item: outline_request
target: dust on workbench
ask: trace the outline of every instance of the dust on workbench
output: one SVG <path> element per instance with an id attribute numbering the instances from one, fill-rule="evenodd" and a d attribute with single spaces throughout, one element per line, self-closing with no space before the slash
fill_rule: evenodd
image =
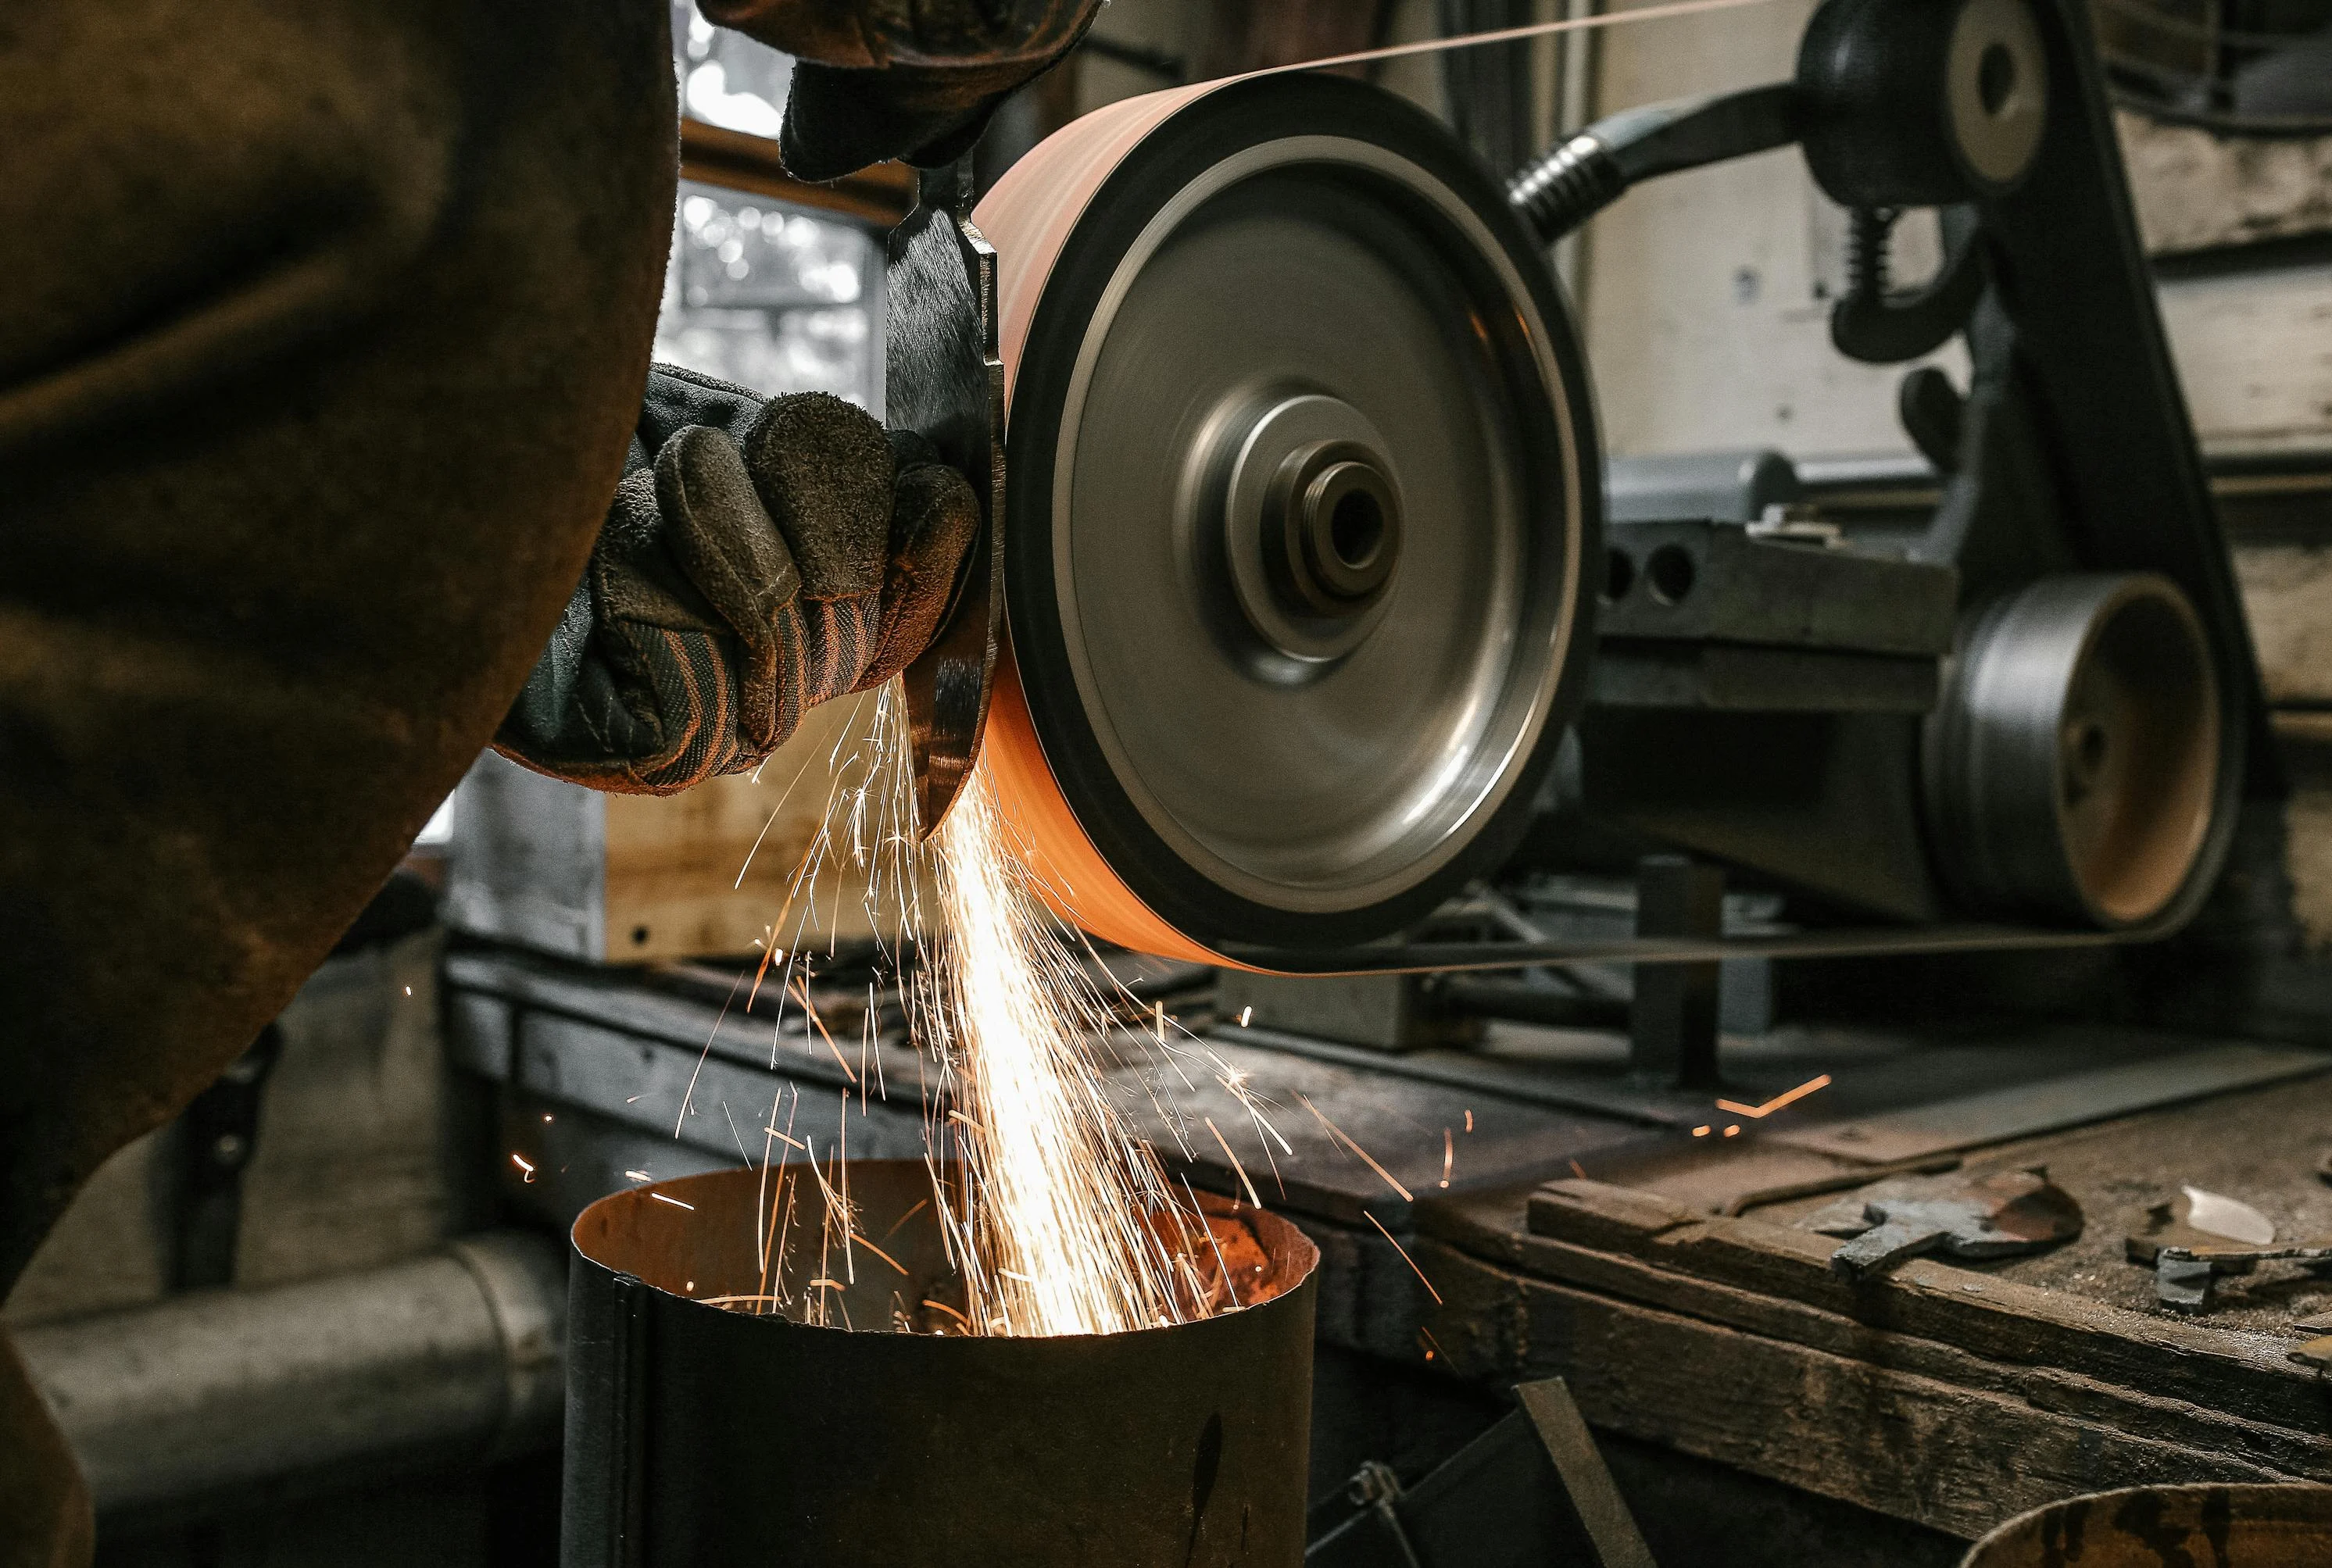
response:
<path id="1" fill-rule="evenodd" d="M 2149 1207 L 2172 1201 L 2188 1184 L 2251 1204 L 2275 1224 L 2279 1244 L 2332 1240 L 2332 1187 L 2317 1174 L 2319 1163 L 2332 1151 L 2332 1079 L 2317 1077 L 2133 1115 L 2106 1124 L 2040 1136 L 1967 1154 L 1960 1171 L 1969 1176 L 2038 1164 L 2083 1207 L 2086 1225 L 2079 1239 L 2036 1256 L 1955 1265 L 2133 1311 L 2180 1317 L 2212 1326 L 2311 1337 L 2298 1326 L 2332 1316 L 2332 1274 L 2287 1262 L 2262 1262 L 2252 1274 L 2218 1279 L 2213 1308 L 2193 1319 L 2156 1304 L 2154 1271 L 2126 1260 L 2124 1238 L 2142 1226 Z M 1768 1223 L 1790 1224 L 1844 1194 L 1834 1193 L 1756 1207 L 1750 1216 Z"/>

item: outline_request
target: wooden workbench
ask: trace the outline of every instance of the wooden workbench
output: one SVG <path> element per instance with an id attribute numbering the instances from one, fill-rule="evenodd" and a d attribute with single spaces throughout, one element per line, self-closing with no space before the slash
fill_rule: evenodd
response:
<path id="1" fill-rule="evenodd" d="M 2332 1306 L 2332 1281 L 2285 1264 L 2222 1283 L 2223 1306 L 2194 1319 L 2154 1306 L 2151 1272 L 2123 1260 L 2123 1237 L 2146 1208 L 2189 1183 L 2251 1202 L 2291 1237 L 2332 1233 L 2332 1190 L 2315 1173 L 2332 1139 L 2332 1082 L 2317 1076 L 2004 1145 L 1966 1157 L 1968 1172 L 2040 1164 L 2082 1202 L 2088 1221 L 2081 1239 L 2040 1257 L 1969 1266 L 1920 1259 L 1859 1285 L 1829 1271 L 1833 1241 L 1789 1222 L 1830 1200 L 1817 1195 L 1723 1216 L 1726 1168 L 1738 1193 L 1770 1183 L 1772 1154 L 1754 1145 L 1650 1155 L 1601 1180 L 1564 1178 L 1531 1190 L 1420 1203 L 1415 1256 L 1444 1299 L 1424 1324 L 1454 1373 L 1484 1381 L 1563 1375 L 1592 1423 L 1964 1537 L 2067 1494 L 2149 1481 L 2332 1479 L 2332 1387 L 2289 1353 L 2308 1336 L 2294 1326 Z"/>

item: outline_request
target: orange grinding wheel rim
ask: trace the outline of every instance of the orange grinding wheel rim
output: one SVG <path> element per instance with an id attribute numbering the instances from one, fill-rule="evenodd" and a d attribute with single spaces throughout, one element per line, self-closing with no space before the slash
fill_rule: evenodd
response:
<path id="1" fill-rule="evenodd" d="M 1009 484 L 1004 537 L 1008 638 L 981 752 L 1009 832 L 1057 909 L 1096 936 L 1136 951 L 1209 964 L 1276 969 L 1275 951 L 1370 941 L 1415 919 L 1512 848 L 1555 746 L 1551 743 L 1579 704 L 1592 601 L 1586 563 L 1600 560 L 1601 480 L 1583 363 L 1545 269 L 1494 185 L 1438 125 L 1391 97 L 1343 79 L 1303 75 L 1211 83 L 1120 101 L 1075 122 L 1023 157 L 977 207 L 973 220 L 999 252 L 999 335 L 1007 387 Z M 1284 793 L 1333 820 L 1344 794 L 1386 818 L 1411 837 L 1315 875 L 1306 865 L 1276 881 L 1281 822 L 1266 810 L 1225 827 L 1235 803 L 1215 809 L 1205 793 L 1216 759 L 1165 778 L 1154 759 L 1178 735 L 1165 708 L 1143 708 L 1089 645 L 1095 615 L 1116 613 L 1104 594 L 1064 610 L 1087 550 L 1167 550 L 1168 525 L 1086 501 L 1085 457 L 1071 433 L 1094 404 L 1060 390 L 1072 358 L 1081 377 L 1115 349 L 1112 333 L 1171 250 L 1233 197 L 1272 217 L 1265 198 L 1283 189 L 1302 197 L 1315 185 L 1369 216 L 1355 192 L 1377 179 L 1455 259 L 1451 269 L 1493 307 L 1444 308 L 1461 288 L 1399 254 L 1424 280 L 1418 320 L 1448 323 L 1429 342 L 1400 313 L 1373 353 L 1400 366 L 1402 348 L 1420 341 L 1419 386 L 1460 385 L 1432 356 L 1481 360 L 1477 379 L 1513 403 L 1460 427 L 1490 457 L 1478 481 L 1450 455 L 1473 452 L 1440 429 L 1465 420 L 1467 408 L 1446 398 L 1408 421 L 1379 397 L 1373 424 L 1331 371 L 1302 360 L 1291 370 L 1257 349 L 1257 430 L 1275 418 L 1302 437 L 1305 419 L 1335 421 L 1383 444 L 1314 439 L 1305 449 L 1383 500 L 1324 508 L 1333 474 L 1314 485 L 1302 546 L 1322 559 L 1330 527 L 1358 517 L 1351 561 L 1341 532 L 1324 572 L 1385 556 L 1373 585 L 1328 590 L 1347 595 L 1247 612 L 1273 637 L 1322 641 L 1276 641 L 1262 654 L 1256 709 L 1225 720 L 1268 728 L 1268 703 L 1316 702 L 1351 731 L 1375 679 L 1385 686 L 1384 713 L 1419 719 L 1417 736 L 1381 724 L 1413 754 L 1387 767 L 1359 767 L 1349 784 L 1299 750 L 1292 766 L 1261 744 L 1264 764 L 1307 776 Z M 1176 682 L 1187 667 L 1199 717 L 1239 702 L 1239 687 L 1205 654 L 1161 642 L 1144 680 Z M 1447 667 L 1475 683 L 1452 696 L 1474 748 L 1443 768 L 1430 680 Z M 1362 662 L 1405 636 L 1436 658 L 1424 675 L 1371 676 Z M 1158 419 L 1171 423 L 1200 392 L 1196 382 L 1161 382 Z M 1460 782 L 1406 816 L 1413 778 L 1439 770 Z M 1322 225 L 1340 244 L 1375 233 L 1336 209 Z M 1203 350 L 1236 371 L 1244 343 L 1235 335 Z M 1245 513 L 1225 509 L 1219 527 L 1238 556 Z M 1160 722 L 1104 732 L 1117 718 L 1113 701 Z M 1312 852 L 1291 813 L 1287 853 Z M 1346 285 L 1346 272 L 1324 265 L 1319 273 L 1327 292 Z M 1283 548 L 1297 561 L 1299 523 L 1287 521 Z M 1223 298 L 1252 312 L 1261 304 L 1226 288 Z M 1461 573 L 1470 560 L 1485 580 L 1478 593 Z M 1243 464 L 1263 438 L 1250 432 L 1237 456 Z M 1151 772 L 1124 758 L 1148 745 Z M 1095 418 L 1087 440 L 1100 442 L 1109 428 Z M 1212 477 L 1184 488 L 1208 498 Z M 1092 681 L 1118 680 L 1096 699 Z"/>

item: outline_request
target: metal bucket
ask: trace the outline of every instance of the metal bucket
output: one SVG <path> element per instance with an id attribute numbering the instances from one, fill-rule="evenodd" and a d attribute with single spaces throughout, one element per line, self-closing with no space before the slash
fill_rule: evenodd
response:
<path id="1" fill-rule="evenodd" d="M 1962 1568 L 2159 1568 L 2167 1563 L 2192 1563 L 2215 1568 L 2312 1568 L 2332 1562 L 2332 1487 L 2309 1484 L 2283 1485 L 2203 1485 L 2136 1487 L 2075 1497 L 2021 1515 L 1983 1537 L 1963 1561 Z"/>
<path id="2" fill-rule="evenodd" d="M 747 1297 L 770 1296 L 760 1261 L 769 1209 L 762 1175 L 748 1168 L 670 1181 L 607 1197 L 583 1212 L 573 1230 L 562 1560 L 568 1568 L 742 1568 L 748 1564 L 923 1568 L 930 1563 L 1296 1568 L 1303 1555 L 1317 1249 L 1286 1221 L 1209 1196 L 1201 1202 L 1247 1227 L 1266 1259 L 1243 1309 L 1184 1325 L 1111 1335 L 980 1337 L 931 1332 L 961 1294 L 931 1202 L 933 1178 L 921 1161 L 851 1162 L 847 1199 L 860 1239 L 846 1259 L 820 1225 L 827 1203 L 792 1167 L 808 1210 L 779 1249 L 797 1291 L 822 1278 L 828 1316 L 856 1330 L 798 1322 Z"/>

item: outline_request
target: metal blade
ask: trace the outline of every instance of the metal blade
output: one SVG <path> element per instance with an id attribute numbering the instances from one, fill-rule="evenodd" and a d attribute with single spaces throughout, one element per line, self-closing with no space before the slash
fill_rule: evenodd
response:
<path id="1" fill-rule="evenodd" d="M 1003 607 L 1004 394 L 996 310 L 996 252 L 970 221 L 969 162 L 924 174 L 916 208 L 889 235 L 886 268 L 885 424 L 915 432 L 932 442 L 944 460 L 971 480 L 982 519 L 934 641 L 903 674 L 919 835 L 926 839 L 937 828 L 976 762 L 999 654 Z"/>

